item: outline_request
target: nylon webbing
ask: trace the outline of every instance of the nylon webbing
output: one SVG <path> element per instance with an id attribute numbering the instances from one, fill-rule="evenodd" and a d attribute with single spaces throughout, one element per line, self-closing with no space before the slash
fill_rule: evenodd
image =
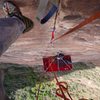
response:
<path id="1" fill-rule="evenodd" d="M 49 0 L 40 0 L 39 6 L 37 12 L 37 17 L 39 20 L 43 19 L 43 18 L 45 14 L 45 10 L 47 6 Z"/>
<path id="2" fill-rule="evenodd" d="M 46 23 L 54 14 L 56 12 L 58 8 L 58 5 L 57 1 L 59 0 L 40 0 L 40 1 L 38 9 L 37 18 L 40 22 L 42 24 Z M 51 4 L 51 5 L 50 9 L 47 13 L 46 15 L 47 8 L 49 1 Z"/>
<path id="3" fill-rule="evenodd" d="M 42 20 L 41 18 L 41 22 L 40 20 L 41 24 L 42 24 L 46 23 L 53 15 L 57 10 L 58 8 L 56 5 L 52 4 L 52 6 L 50 10 L 47 14 Z"/>
<path id="4" fill-rule="evenodd" d="M 71 33 L 84 26 L 88 24 L 94 20 L 95 20 L 99 18 L 100 18 L 100 12 L 96 12 L 96 13 L 83 21 L 79 24 L 73 28 L 71 29 L 67 32 L 55 39 L 53 41 L 57 40 L 65 36 L 66 35 Z"/>

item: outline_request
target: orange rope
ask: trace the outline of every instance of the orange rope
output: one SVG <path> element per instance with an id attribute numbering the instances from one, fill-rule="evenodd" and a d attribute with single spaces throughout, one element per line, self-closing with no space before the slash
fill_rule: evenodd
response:
<path id="1" fill-rule="evenodd" d="M 55 39 L 53 41 L 57 40 L 63 37 L 68 34 L 73 32 L 82 27 L 88 24 L 94 20 L 98 19 L 99 17 L 100 19 L 100 12 L 97 12 L 91 16 L 83 21 L 79 24 L 73 28 L 71 29 L 67 32 Z"/>
<path id="2" fill-rule="evenodd" d="M 55 84 L 59 86 L 58 90 L 57 88 L 56 91 L 56 95 L 64 99 L 65 100 L 73 100 L 68 91 L 68 86 L 66 82 L 59 82 L 55 73 L 54 72 L 54 76 L 57 83 Z M 67 93 L 70 99 L 68 99 L 64 93 L 64 92 L 68 92 Z M 67 87 L 64 86 L 65 84 L 66 86 Z M 60 91 L 61 93 L 62 94 L 59 93 Z"/>
<path id="3" fill-rule="evenodd" d="M 55 84 L 59 86 L 58 87 L 60 88 L 56 89 L 56 95 L 64 99 L 65 100 L 73 100 L 70 95 L 68 91 L 68 86 L 66 82 L 59 82 L 59 81 L 55 72 L 53 73 L 56 81 L 57 83 Z M 52 72 L 53 70 L 52 66 L 51 66 L 52 64 L 55 60 L 55 58 L 54 58 L 51 63 L 50 63 L 48 67 L 51 67 L 51 70 L 52 68 Z M 67 93 L 70 99 L 67 98 L 64 92 L 68 92 Z M 61 92 L 61 94 L 59 93 L 57 92 Z M 65 83 L 66 87 L 64 85 Z"/>

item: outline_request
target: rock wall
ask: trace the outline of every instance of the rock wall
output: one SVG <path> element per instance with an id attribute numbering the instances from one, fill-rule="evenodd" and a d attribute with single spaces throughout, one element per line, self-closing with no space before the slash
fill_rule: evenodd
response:
<path id="1" fill-rule="evenodd" d="M 33 20 L 34 24 L 34 28 L 32 30 L 18 38 L 18 40 L 13 44 L 11 46 L 0 58 L 0 62 L 9 63 L 26 64 L 31 65 L 36 64 L 34 65 L 42 64 L 42 60 L 43 56 L 49 55 L 53 55 L 57 53 L 58 51 L 62 51 L 67 54 L 70 54 L 72 57 L 73 62 L 88 61 L 93 61 L 100 62 L 100 19 L 96 20 L 88 25 L 76 31 L 71 34 L 65 36 L 65 37 L 54 42 L 54 47 L 51 46 L 47 47 L 49 42 L 50 42 L 51 37 L 51 33 L 54 21 L 54 17 L 51 18 L 45 25 L 41 25 L 36 19 L 36 13 L 38 4 L 38 0 L 14 0 L 18 5 L 20 7 L 23 14 Z M 55 38 L 62 34 L 69 30 L 69 29 L 73 27 L 85 19 L 85 18 L 81 16 L 86 16 L 92 14 L 92 12 L 100 11 L 100 0 L 61 0 L 61 14 L 59 15 L 60 19 L 58 18 L 57 22 Z M 79 19 L 77 16 L 66 16 L 68 15 L 80 15 Z M 1 13 L 0 13 L 1 16 L 3 14 Z M 63 18 L 65 18 L 63 21 L 62 19 Z"/>
<path id="2" fill-rule="evenodd" d="M 94 13 L 92 12 L 100 11 L 100 0 L 61 0 L 62 4 L 62 9 L 67 15 L 69 13 L 74 14 L 87 15 Z"/>
<path id="3" fill-rule="evenodd" d="M 93 13 L 93 12 L 100 11 L 100 0 L 61 0 L 61 7 L 62 11 L 66 13 L 66 15 L 70 14 L 74 14 L 74 15 L 78 14 L 83 16 L 84 15 L 89 15 Z M 34 4 L 37 6 L 39 4 L 39 0 L 33 0 Z"/>

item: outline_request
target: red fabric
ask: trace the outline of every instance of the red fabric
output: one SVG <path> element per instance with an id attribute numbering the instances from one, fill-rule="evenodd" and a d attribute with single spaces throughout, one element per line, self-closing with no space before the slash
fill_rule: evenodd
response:
<path id="1" fill-rule="evenodd" d="M 48 72 L 57 71 L 67 71 L 72 69 L 72 63 L 71 65 L 72 61 L 71 63 L 71 57 L 69 55 L 65 55 L 63 58 L 63 60 L 59 60 L 59 64 L 58 65 L 58 60 L 56 56 L 52 56 L 46 57 L 43 58 L 44 70 Z M 69 62 L 69 63 L 68 64 L 68 62 Z"/>
<path id="2" fill-rule="evenodd" d="M 53 30 L 51 40 L 55 39 L 54 38 L 54 32 Z"/>

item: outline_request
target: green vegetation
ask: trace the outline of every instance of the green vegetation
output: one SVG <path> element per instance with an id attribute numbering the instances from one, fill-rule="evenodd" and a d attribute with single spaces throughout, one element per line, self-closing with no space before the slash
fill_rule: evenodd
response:
<path id="1" fill-rule="evenodd" d="M 5 77 L 5 86 L 7 94 L 11 100 L 36 100 L 36 99 L 38 92 L 39 86 L 40 88 L 40 90 L 38 98 L 40 100 L 63 100 L 58 97 L 55 96 L 55 92 L 57 87 L 56 88 L 56 83 L 54 79 L 53 75 L 49 74 L 44 74 L 40 72 L 34 72 L 33 69 L 30 68 L 26 66 L 26 67 L 20 65 L 20 67 L 17 65 L 11 65 L 11 67 L 9 67 L 8 71 Z M 74 100 L 78 100 L 80 98 L 86 98 L 96 100 L 100 100 L 100 67 L 97 67 L 91 63 L 86 63 L 88 64 L 82 63 L 75 63 L 74 66 L 73 70 L 68 72 L 59 72 L 58 74 L 58 78 L 60 81 L 64 81 L 68 82 L 69 87 L 69 91 L 71 95 Z"/>
<path id="2" fill-rule="evenodd" d="M 44 100 L 45 97 L 45 99 L 47 98 L 51 98 L 49 99 L 55 100 L 56 98 L 55 94 L 54 92 L 53 94 L 53 89 L 55 93 L 55 90 L 56 90 L 54 85 L 49 79 L 51 78 L 47 78 L 50 76 L 47 77 L 47 75 L 46 77 L 44 73 L 41 73 L 37 72 L 39 73 L 33 72 L 34 71 L 30 68 L 18 67 L 13 67 L 9 68 L 9 69 L 5 77 L 5 85 L 7 94 L 11 100 L 35 100 L 38 94 L 38 90 L 40 86 L 40 90 L 38 98 L 40 100 Z"/>

